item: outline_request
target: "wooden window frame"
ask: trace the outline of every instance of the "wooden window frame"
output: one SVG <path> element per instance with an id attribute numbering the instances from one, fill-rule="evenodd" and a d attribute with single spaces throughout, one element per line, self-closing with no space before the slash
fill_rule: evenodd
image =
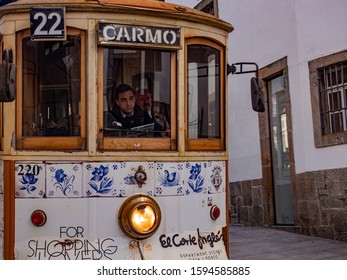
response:
<path id="1" fill-rule="evenodd" d="M 177 150 L 177 120 L 176 113 L 177 109 L 176 96 L 177 96 L 176 89 L 176 73 L 177 65 L 176 67 L 177 56 L 176 51 L 170 51 L 171 56 L 170 83 L 171 92 L 170 101 L 170 124 L 171 130 L 170 137 L 164 138 L 151 137 L 149 138 L 133 138 L 121 137 L 103 136 L 103 49 L 101 46 L 98 50 L 98 126 L 98 150 L 123 151 L 173 151 Z"/>
<path id="2" fill-rule="evenodd" d="M 210 39 L 198 37 L 188 38 L 185 45 L 186 49 L 185 56 L 185 64 L 186 82 L 185 80 L 186 87 L 186 91 L 185 104 L 188 104 L 188 49 L 189 45 L 199 44 L 217 49 L 220 53 L 220 115 L 220 125 L 221 135 L 220 139 L 188 139 L 188 112 L 189 108 L 186 106 L 185 116 L 186 124 L 185 122 L 186 134 L 186 151 L 225 151 L 226 147 L 225 141 L 226 135 L 226 110 L 225 106 L 226 95 L 225 82 L 226 77 L 225 64 L 225 47 L 215 42 Z"/>
<path id="3" fill-rule="evenodd" d="M 339 63 L 347 60 L 347 51 L 342 51 L 337 53 L 336 53 L 315 59 L 308 62 L 310 87 L 311 99 L 312 115 L 313 121 L 314 143 L 316 148 L 321 148 L 331 146 L 346 144 L 347 142 L 347 132 L 340 132 L 329 134 L 323 134 L 321 127 L 321 116 L 319 95 L 318 76 L 317 71 L 320 69 L 325 68 L 333 64 Z"/>
<path id="4" fill-rule="evenodd" d="M 71 28 L 67 28 L 67 35 L 79 35 L 81 42 L 81 68 L 80 101 L 81 105 L 80 110 L 80 116 L 81 124 L 80 136 L 70 136 L 66 137 L 62 136 L 53 137 L 47 136 L 38 137 L 28 136 L 23 136 L 22 130 L 23 98 L 23 76 L 22 62 L 23 58 L 22 53 L 22 39 L 30 36 L 30 30 L 19 31 L 16 36 L 17 42 L 17 47 L 16 51 L 17 55 L 17 88 L 16 111 L 16 148 L 19 150 L 84 150 L 86 147 L 86 32 L 82 30 Z"/>

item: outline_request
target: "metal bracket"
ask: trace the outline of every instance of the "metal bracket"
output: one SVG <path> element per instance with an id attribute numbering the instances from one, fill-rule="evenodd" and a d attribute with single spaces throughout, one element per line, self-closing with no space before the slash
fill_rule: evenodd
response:
<path id="1" fill-rule="evenodd" d="M 259 112 L 263 112 L 265 111 L 265 107 L 263 102 L 261 98 L 261 89 L 260 91 L 258 76 L 259 68 L 257 64 L 253 62 L 239 62 L 231 65 L 227 64 L 227 74 L 238 74 L 255 73 L 256 77 L 252 77 L 251 80 L 251 95 L 252 107 L 254 111 Z M 255 67 L 255 69 L 248 70 L 243 68 L 250 65 Z M 239 69 L 236 67 L 239 66 Z"/>
<path id="2" fill-rule="evenodd" d="M 254 73 L 256 74 L 256 78 L 258 81 L 258 74 L 259 68 L 257 64 L 253 62 L 237 62 L 239 63 L 234 63 L 231 65 L 228 64 L 227 68 L 227 72 L 228 76 L 231 72 L 231 74 L 241 74 L 250 73 Z M 245 70 L 243 69 L 245 65 L 254 65 L 256 69 L 254 70 Z M 239 71 L 237 71 L 237 67 L 235 66 L 240 66 L 239 69 Z"/>

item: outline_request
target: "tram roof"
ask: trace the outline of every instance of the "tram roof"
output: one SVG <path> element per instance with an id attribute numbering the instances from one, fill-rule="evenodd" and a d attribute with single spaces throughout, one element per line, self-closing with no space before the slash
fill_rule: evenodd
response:
<path id="1" fill-rule="evenodd" d="M 123 13 L 143 14 L 163 17 L 181 19 L 187 21 L 205 24 L 217 27 L 229 32 L 233 31 L 233 26 L 229 23 L 209 14 L 181 5 L 155 0 L 18 0 L 4 6 L 0 7 L 0 16 L 11 13 L 26 12 L 32 7 L 52 7 L 65 6 L 67 11 L 82 11 L 86 12 L 103 11 L 109 11 Z"/>

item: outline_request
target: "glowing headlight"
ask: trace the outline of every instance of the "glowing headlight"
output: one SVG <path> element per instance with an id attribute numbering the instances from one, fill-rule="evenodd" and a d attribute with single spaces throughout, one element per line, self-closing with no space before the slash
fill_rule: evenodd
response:
<path id="1" fill-rule="evenodd" d="M 122 205 L 119 211 L 118 220 L 120 227 L 124 234 L 131 238 L 142 239 L 147 238 L 153 235 L 159 227 L 161 218 L 161 212 L 159 206 L 154 199 L 148 196 L 141 194 L 139 194 L 128 198 Z"/>

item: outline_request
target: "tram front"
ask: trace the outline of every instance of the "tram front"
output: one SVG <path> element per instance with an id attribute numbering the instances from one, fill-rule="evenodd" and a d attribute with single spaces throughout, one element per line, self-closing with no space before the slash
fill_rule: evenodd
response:
<path id="1" fill-rule="evenodd" d="M 0 36 L 3 60 L 0 71 L 0 128 L 2 132 L 0 156 L 0 216 L 5 221 L 0 227 L 0 259 L 94 259 L 228 259 L 227 149 L 226 118 L 227 113 L 226 68 L 228 33 L 232 31 L 231 25 L 217 18 L 189 8 L 159 1 L 103 0 L 98 1 L 78 0 L 57 1 L 47 0 L 19 0 L 0 8 Z"/>

